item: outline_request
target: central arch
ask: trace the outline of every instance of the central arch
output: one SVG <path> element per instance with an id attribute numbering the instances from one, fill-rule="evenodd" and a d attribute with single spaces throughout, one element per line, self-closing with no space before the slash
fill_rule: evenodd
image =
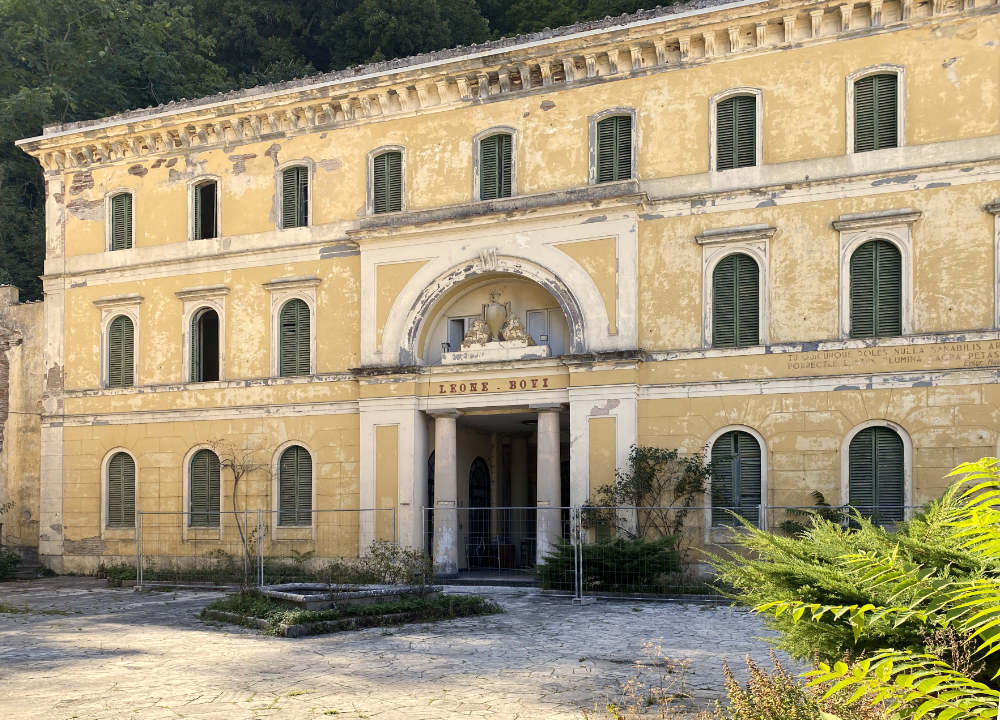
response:
<path id="1" fill-rule="evenodd" d="M 399 356 L 399 365 L 412 365 L 421 363 L 421 338 L 436 305 L 447 297 L 456 288 L 476 279 L 510 276 L 527 279 L 536 283 L 552 295 L 564 313 L 568 328 L 568 351 L 571 355 L 586 352 L 587 325 L 585 315 L 576 297 L 560 278 L 546 268 L 523 258 L 505 257 L 496 257 L 494 262 L 468 262 L 453 267 L 425 287 L 410 306 L 403 320 Z"/>

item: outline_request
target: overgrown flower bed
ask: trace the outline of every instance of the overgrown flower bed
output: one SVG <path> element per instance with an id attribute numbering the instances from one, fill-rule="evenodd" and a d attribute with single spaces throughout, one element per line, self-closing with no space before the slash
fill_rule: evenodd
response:
<path id="1" fill-rule="evenodd" d="M 202 613 L 202 618 L 260 628 L 270 634 L 293 637 L 373 627 L 437 621 L 461 617 L 500 613 L 504 611 L 495 602 L 478 596 L 466 595 L 443 595 L 435 597 L 412 594 L 393 602 L 362 604 L 347 604 L 329 610 L 311 611 L 290 608 L 255 591 L 229 595 L 209 605 Z"/>

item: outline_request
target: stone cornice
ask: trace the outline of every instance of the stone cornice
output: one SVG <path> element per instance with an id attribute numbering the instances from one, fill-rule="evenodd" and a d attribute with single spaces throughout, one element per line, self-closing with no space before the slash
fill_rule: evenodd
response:
<path id="1" fill-rule="evenodd" d="M 230 288 L 226 286 L 218 285 L 216 286 L 210 286 L 190 288 L 175 292 L 175 296 L 182 300 L 199 300 L 219 298 L 229 294 Z"/>
<path id="2" fill-rule="evenodd" d="M 123 307 L 132 307 L 140 305 L 145 298 L 137 294 L 129 294 L 102 298 L 93 301 L 93 304 L 99 308 L 105 309 Z"/>
<path id="3" fill-rule="evenodd" d="M 638 22 L 500 47 L 488 51 L 460 54 L 431 63 L 397 67 L 380 73 L 317 82 L 303 81 L 285 89 L 261 88 L 224 102 L 211 100 L 180 103 L 176 109 L 141 111 L 17 142 L 20 147 L 37 158 L 45 170 L 54 173 L 195 150 L 234 146 L 274 138 L 493 101 L 525 93 L 546 92 L 580 84 L 603 82 L 736 57 L 898 29 L 963 15 L 997 12 L 999 0 L 989 0 L 978 8 L 970 1 L 951 11 L 940 1 L 919 5 L 911 0 L 876 0 L 848 5 L 830 2 L 786 0 L 775 3 L 737 2 L 660 16 Z M 867 8 L 864 22 L 858 24 L 856 12 L 844 12 L 844 8 Z M 837 22 L 823 22 L 829 14 Z"/>
<path id="4" fill-rule="evenodd" d="M 696 236 L 695 240 L 700 245 L 712 245 L 736 242 L 752 242 L 770 239 L 776 233 L 776 228 L 768 225 L 751 225 L 747 226 L 732 227 L 708 230 L 701 234 Z"/>
<path id="5" fill-rule="evenodd" d="M 866 213 L 843 215 L 837 220 L 832 222 L 832 226 L 839 231 L 868 229 L 880 227 L 895 226 L 903 224 L 912 224 L 921 218 L 922 212 L 908 208 L 903 209 Z"/>

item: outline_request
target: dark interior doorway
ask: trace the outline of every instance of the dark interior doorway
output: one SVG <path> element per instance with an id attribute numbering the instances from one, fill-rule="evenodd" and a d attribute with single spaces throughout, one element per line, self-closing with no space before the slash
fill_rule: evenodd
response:
<path id="1" fill-rule="evenodd" d="M 469 474 L 469 525 L 467 547 L 467 556 L 470 569 L 495 566 L 495 553 L 490 552 L 490 516 L 491 480 L 489 466 L 482 457 L 477 457 L 471 464 Z"/>

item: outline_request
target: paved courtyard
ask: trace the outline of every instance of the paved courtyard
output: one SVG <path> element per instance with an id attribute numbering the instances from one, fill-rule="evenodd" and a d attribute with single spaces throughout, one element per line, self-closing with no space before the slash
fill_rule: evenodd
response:
<path id="1" fill-rule="evenodd" d="M 105 587 L 103 581 L 87 578 L 55 578 L 0 585 L 0 604 L 28 611 L 0 613 L 0 717 L 5 719 L 190 718 L 468 718 L 603 718 L 600 708 L 634 674 L 633 661 L 643 658 L 642 642 L 660 637 L 664 657 L 689 661 L 686 688 L 701 704 L 721 695 L 721 662 L 741 665 L 745 653 L 766 662 L 768 647 L 758 638 L 766 632 L 756 618 L 728 608 L 646 602 L 599 602 L 582 607 L 526 589 L 477 588 L 503 605 L 506 614 L 387 629 L 377 629 L 292 640 L 265 636 L 249 630 L 198 620 L 197 613 L 219 593 L 197 591 L 142 593 Z"/>

